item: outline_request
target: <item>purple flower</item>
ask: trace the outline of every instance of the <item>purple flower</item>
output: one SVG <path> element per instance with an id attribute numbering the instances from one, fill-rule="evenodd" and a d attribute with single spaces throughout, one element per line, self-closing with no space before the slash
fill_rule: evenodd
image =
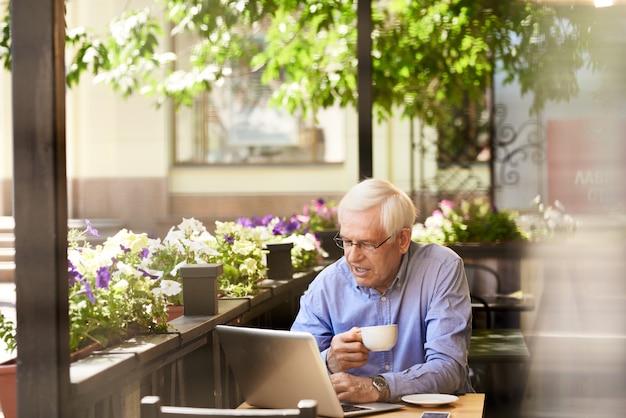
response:
<path id="1" fill-rule="evenodd" d="M 131 249 L 124 246 L 125 245 L 120 244 L 120 246 L 121 250 L 125 253 L 127 253 L 131 252 Z"/>
<path id="2" fill-rule="evenodd" d="M 89 282 L 85 280 L 82 281 L 82 282 L 84 286 L 84 294 L 86 294 L 90 301 L 94 304 L 96 303 L 91 286 Z"/>
<path id="3" fill-rule="evenodd" d="M 225 242 L 233 244 L 235 241 L 234 237 L 230 235 L 224 234 L 224 238 Z"/>
<path id="4" fill-rule="evenodd" d="M 252 219 L 248 218 L 238 218 L 236 222 L 236 223 L 241 225 L 245 227 L 254 227 L 254 223 Z"/>
<path id="5" fill-rule="evenodd" d="M 290 221 L 285 224 L 285 226 L 284 230 L 285 234 L 291 234 L 295 232 L 300 228 L 301 224 L 297 221 Z"/>
<path id="6" fill-rule="evenodd" d="M 96 287 L 99 288 L 104 289 L 108 289 L 108 286 L 111 278 L 107 267 L 103 266 L 98 269 L 96 279 Z"/>
<path id="7" fill-rule="evenodd" d="M 98 230 L 94 229 L 89 219 L 85 221 L 87 226 L 87 227 L 86 231 L 96 237 L 98 237 L 100 236 Z"/>
<path id="8" fill-rule="evenodd" d="M 153 275 L 149 273 L 143 269 L 139 268 L 138 270 L 142 273 L 144 277 L 148 277 L 154 280 L 158 279 L 158 277 L 157 275 Z"/>
<path id="9" fill-rule="evenodd" d="M 68 260 L 68 266 L 69 284 L 70 286 L 74 286 L 77 282 L 79 280 L 83 277 L 82 276 L 76 267 L 72 264 L 70 260 Z"/>
<path id="10" fill-rule="evenodd" d="M 140 253 L 140 258 L 142 259 L 147 259 L 150 253 L 148 248 L 143 248 Z"/>

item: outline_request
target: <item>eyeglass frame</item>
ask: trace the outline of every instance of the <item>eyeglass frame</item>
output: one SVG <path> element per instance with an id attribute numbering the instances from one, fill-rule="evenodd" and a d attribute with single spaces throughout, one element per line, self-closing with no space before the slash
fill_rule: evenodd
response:
<path id="1" fill-rule="evenodd" d="M 390 235 L 384 240 L 380 243 L 376 245 L 371 243 L 365 242 L 356 243 L 350 240 L 346 240 L 342 238 L 339 232 L 333 237 L 333 240 L 338 247 L 342 249 L 350 249 L 355 246 L 359 248 L 360 250 L 364 250 L 373 252 L 379 248 L 392 238 L 394 234 Z M 351 243 L 346 247 L 343 246 L 347 243 Z"/>

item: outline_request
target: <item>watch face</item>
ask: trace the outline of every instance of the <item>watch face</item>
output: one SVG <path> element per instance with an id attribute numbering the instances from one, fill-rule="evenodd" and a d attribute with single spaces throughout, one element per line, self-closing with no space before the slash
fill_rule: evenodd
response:
<path id="1" fill-rule="evenodd" d="M 385 379 L 381 376 L 377 376 L 373 378 L 373 384 L 376 388 L 377 390 L 381 392 L 386 389 L 388 385 Z"/>

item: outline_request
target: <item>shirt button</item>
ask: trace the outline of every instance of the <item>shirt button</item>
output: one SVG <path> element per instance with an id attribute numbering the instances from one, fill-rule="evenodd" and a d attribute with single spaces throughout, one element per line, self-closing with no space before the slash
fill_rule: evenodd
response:
<path id="1" fill-rule="evenodd" d="M 382 296 L 381 299 L 382 301 L 386 301 L 388 299 L 384 296 Z"/>
<path id="2" fill-rule="evenodd" d="M 390 366 L 389 365 L 385 365 L 385 370 L 388 371 L 390 370 Z"/>

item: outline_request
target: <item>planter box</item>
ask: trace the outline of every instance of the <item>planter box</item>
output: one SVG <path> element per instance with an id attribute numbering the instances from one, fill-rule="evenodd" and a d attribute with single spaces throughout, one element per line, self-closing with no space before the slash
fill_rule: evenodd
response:
<path id="1" fill-rule="evenodd" d="M 459 254 L 462 258 L 466 259 L 494 258 L 501 259 L 516 259 L 518 260 L 526 256 L 529 251 L 531 243 L 524 241 L 519 242 L 487 243 L 467 243 L 445 244 Z"/>

